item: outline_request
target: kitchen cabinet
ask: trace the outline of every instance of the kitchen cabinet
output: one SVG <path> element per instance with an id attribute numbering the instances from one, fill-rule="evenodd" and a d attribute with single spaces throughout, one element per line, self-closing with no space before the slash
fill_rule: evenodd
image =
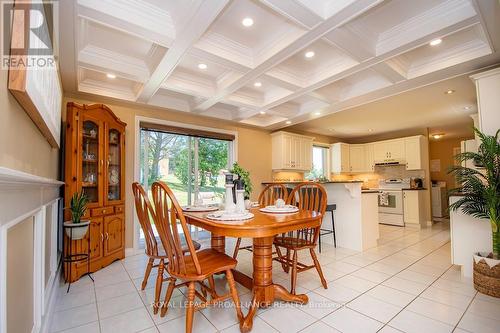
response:
<path id="1" fill-rule="evenodd" d="M 405 150 L 404 139 L 397 139 L 393 140 L 382 141 L 374 143 L 374 158 L 375 162 L 380 163 L 401 161 L 404 160 Z"/>
<path id="2" fill-rule="evenodd" d="M 366 156 L 366 144 L 350 144 L 349 147 L 349 172 L 363 172 L 367 171 Z"/>
<path id="3" fill-rule="evenodd" d="M 336 143 L 331 145 L 331 163 L 332 173 L 346 173 L 350 172 L 350 159 L 349 155 L 350 153 L 350 149 L 349 144 L 343 143 Z"/>
<path id="4" fill-rule="evenodd" d="M 406 226 L 415 226 L 419 227 L 425 225 L 425 213 L 424 209 L 425 207 L 424 202 L 425 198 L 424 198 L 426 191 L 422 190 L 403 190 L 403 216 L 404 222 Z"/>
<path id="5" fill-rule="evenodd" d="M 375 163 L 374 154 L 374 144 L 370 143 L 365 145 L 365 172 L 373 172 L 374 170 Z"/>
<path id="6" fill-rule="evenodd" d="M 311 171 L 312 166 L 312 146 L 313 138 L 305 136 L 280 131 L 272 134 L 272 169 L 275 170 Z"/>
<path id="7" fill-rule="evenodd" d="M 427 150 L 424 144 L 424 140 L 423 136 L 419 135 L 420 136 L 416 136 L 404 138 L 405 152 L 405 157 L 404 159 L 406 163 L 406 170 L 417 170 L 424 169 L 423 161 L 425 160 L 423 157 Z"/>

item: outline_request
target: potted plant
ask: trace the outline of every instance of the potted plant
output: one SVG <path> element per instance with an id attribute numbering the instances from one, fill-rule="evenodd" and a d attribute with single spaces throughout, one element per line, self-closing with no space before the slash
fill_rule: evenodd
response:
<path id="1" fill-rule="evenodd" d="M 71 199 L 69 208 L 71 212 L 71 221 L 63 222 L 66 230 L 66 235 L 73 240 L 78 240 L 83 238 L 86 234 L 88 230 L 90 222 L 89 220 L 83 220 L 81 219 L 85 212 L 87 208 L 88 198 L 83 192 L 76 192 Z"/>
<path id="2" fill-rule="evenodd" d="M 469 168 L 459 165 L 451 168 L 450 173 L 454 174 L 460 187 L 451 190 L 451 193 L 461 192 L 461 198 L 449 206 L 451 211 L 461 209 L 463 213 L 477 218 L 488 219 L 491 225 L 493 249 L 491 253 L 474 253 L 474 269 L 473 274 L 474 286 L 478 291 L 491 296 L 500 297 L 500 145 L 499 138 L 500 130 L 497 131 L 495 136 L 485 135 L 475 128 L 474 129 L 481 141 L 477 152 L 464 152 L 456 156 L 457 161 L 462 162 L 472 159 L 476 165 L 480 165 L 482 169 Z"/>
<path id="3" fill-rule="evenodd" d="M 245 206 L 248 208 L 250 205 L 250 197 L 252 190 L 252 184 L 250 178 L 250 173 L 239 165 L 236 161 L 233 165 L 233 167 L 231 171 L 230 169 L 230 173 L 238 175 L 239 178 L 243 180 L 244 184 L 244 190 Z"/>

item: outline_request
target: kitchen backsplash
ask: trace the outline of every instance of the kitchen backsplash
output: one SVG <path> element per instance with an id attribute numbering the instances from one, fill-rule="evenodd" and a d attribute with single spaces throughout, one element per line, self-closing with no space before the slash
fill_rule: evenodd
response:
<path id="1" fill-rule="evenodd" d="M 378 187 L 378 180 L 381 179 L 404 178 L 410 178 L 415 177 L 422 178 L 426 178 L 425 170 L 406 170 L 406 166 L 402 165 L 396 166 L 375 166 L 375 170 L 374 173 L 355 174 L 347 175 L 336 175 L 332 174 L 331 177 L 332 180 L 341 180 L 356 179 L 364 181 L 363 187 L 370 188 L 374 188 Z"/>
<path id="2" fill-rule="evenodd" d="M 295 172 L 282 171 L 278 172 L 273 172 L 272 179 L 273 177 L 273 181 L 300 181 L 304 180 L 304 173 L 302 172 Z"/>

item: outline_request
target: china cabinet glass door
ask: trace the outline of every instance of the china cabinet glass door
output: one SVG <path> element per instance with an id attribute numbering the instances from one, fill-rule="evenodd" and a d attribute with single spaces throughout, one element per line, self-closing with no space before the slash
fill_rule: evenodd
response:
<path id="1" fill-rule="evenodd" d="M 105 177 L 106 181 L 106 197 L 108 202 L 111 201 L 122 200 L 121 178 L 122 178 L 122 148 L 122 137 L 121 132 L 111 127 L 107 133 L 107 177 Z"/>
<path id="2" fill-rule="evenodd" d="M 79 169 L 81 170 L 80 178 L 82 191 L 86 194 L 91 204 L 94 203 L 98 204 L 100 201 L 100 179 L 99 175 L 101 155 L 100 154 L 100 136 L 101 127 L 100 122 L 87 119 L 84 119 L 82 126 L 83 126 L 81 142 L 82 148 L 81 165 Z"/>

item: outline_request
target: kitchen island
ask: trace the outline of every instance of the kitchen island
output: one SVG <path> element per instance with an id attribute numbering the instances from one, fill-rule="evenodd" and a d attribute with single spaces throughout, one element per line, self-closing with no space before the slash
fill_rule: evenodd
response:
<path id="1" fill-rule="evenodd" d="M 327 193 L 327 204 L 336 204 L 336 210 L 334 211 L 336 242 L 338 247 L 346 248 L 358 251 L 362 251 L 371 247 L 377 246 L 377 239 L 379 238 L 378 203 L 378 191 L 362 191 L 362 181 L 350 180 L 345 181 L 333 181 L 319 182 L 324 186 Z M 322 229 L 328 230 L 332 230 L 332 216 L 330 212 L 326 212 L 322 224 Z M 293 181 L 282 181 L 280 182 L 264 182 L 263 185 L 267 185 L 273 183 L 281 183 L 290 188 L 301 182 Z M 322 244 L 334 244 L 332 234 L 322 237 Z"/>

